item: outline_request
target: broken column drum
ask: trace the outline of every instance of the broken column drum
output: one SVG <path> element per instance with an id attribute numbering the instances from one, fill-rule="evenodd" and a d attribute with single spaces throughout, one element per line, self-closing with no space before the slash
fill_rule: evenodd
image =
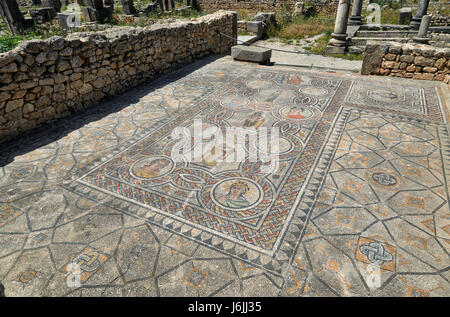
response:
<path id="1" fill-rule="evenodd" d="M 351 16 L 349 20 L 348 25 L 362 25 L 362 18 L 361 14 L 362 10 L 363 0 L 353 0 Z"/>
<path id="2" fill-rule="evenodd" d="M 347 37 L 347 23 L 349 12 L 350 0 L 340 0 L 338 6 L 334 31 L 332 34 L 332 38 L 329 43 L 331 45 L 337 47 L 343 47 L 347 46 L 348 42 L 346 39 Z"/>
<path id="3" fill-rule="evenodd" d="M 419 29 L 421 21 L 423 16 L 426 15 L 428 6 L 429 4 L 429 0 L 420 0 L 418 9 L 415 16 L 412 19 L 411 24 L 410 22 L 410 27 L 414 29 Z"/>

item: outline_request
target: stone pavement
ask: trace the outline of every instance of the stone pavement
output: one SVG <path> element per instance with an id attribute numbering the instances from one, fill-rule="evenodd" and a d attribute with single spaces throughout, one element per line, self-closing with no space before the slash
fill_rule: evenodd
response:
<path id="1" fill-rule="evenodd" d="M 231 56 L 218 59 L 208 58 L 64 120 L 3 146 L 0 153 L 0 279 L 8 296 L 450 296 L 449 265 L 450 232 L 448 188 L 450 149 L 446 104 L 450 100 L 447 88 L 439 83 L 310 72 L 286 67 L 262 66 L 232 61 Z M 221 129 L 231 126 L 280 127 L 280 166 L 270 174 L 262 173 L 262 162 L 222 163 L 207 161 L 197 163 L 175 162 L 169 156 L 175 142 L 169 137 L 176 126 L 194 129 L 194 119 L 202 119 L 208 128 Z M 245 142 L 238 145 L 251 153 L 253 144 Z M 241 193 L 238 199 L 230 194 L 233 188 Z M 224 157 L 232 151 L 225 146 Z"/>
<path id="2" fill-rule="evenodd" d="M 273 50 L 271 60 L 275 65 L 282 66 L 299 67 L 299 71 L 306 68 L 311 70 L 344 73 L 359 73 L 362 65 L 362 60 L 350 60 L 327 56 L 313 54 L 309 55 L 305 54 L 294 54 L 287 52 L 277 51 Z M 289 51 L 308 53 L 308 51 L 303 47 L 311 47 L 317 39 L 324 35 L 317 35 L 310 38 L 299 40 L 298 45 L 284 43 L 273 39 L 267 40 L 260 40 L 255 43 L 255 45 L 275 49 Z"/>

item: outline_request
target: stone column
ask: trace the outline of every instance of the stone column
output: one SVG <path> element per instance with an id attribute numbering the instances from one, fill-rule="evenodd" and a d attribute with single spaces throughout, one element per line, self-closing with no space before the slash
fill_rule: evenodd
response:
<path id="1" fill-rule="evenodd" d="M 363 0 L 353 0 L 351 15 L 348 25 L 362 25 L 362 18 L 361 14 L 362 10 Z"/>
<path id="2" fill-rule="evenodd" d="M 420 0 L 418 9 L 415 16 L 412 19 L 410 26 L 413 29 L 419 29 L 421 21 L 423 16 L 426 15 L 429 2 L 429 0 Z"/>
<path id="3" fill-rule="evenodd" d="M 11 33 L 16 34 L 23 32 L 24 28 L 24 18 L 20 10 L 16 0 L 2 0 L 0 3 L 0 14 L 4 22 Z"/>
<path id="4" fill-rule="evenodd" d="M 340 0 L 338 6 L 336 18 L 334 31 L 332 34 L 332 38 L 329 42 L 326 52 L 331 53 L 343 53 L 348 45 L 348 41 L 346 40 L 347 36 L 347 23 L 349 12 L 350 0 Z"/>
<path id="5" fill-rule="evenodd" d="M 428 43 L 430 39 L 427 36 L 428 31 L 431 20 L 431 15 L 424 15 L 422 18 L 422 19 L 418 33 L 416 37 L 412 37 L 415 42 L 421 43 L 425 43 L 424 44 Z"/>
<path id="6" fill-rule="evenodd" d="M 112 6 L 110 7 L 114 8 L 114 1 L 112 0 L 104 0 L 103 2 L 105 7 L 106 6 Z"/>

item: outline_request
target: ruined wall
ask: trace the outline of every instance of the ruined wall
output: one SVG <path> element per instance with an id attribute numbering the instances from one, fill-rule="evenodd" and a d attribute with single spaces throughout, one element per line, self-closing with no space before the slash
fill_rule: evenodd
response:
<path id="1" fill-rule="evenodd" d="M 450 15 L 432 14 L 430 25 L 433 26 L 450 26 Z"/>
<path id="2" fill-rule="evenodd" d="M 156 24 L 144 28 L 120 27 L 93 33 L 73 33 L 68 38 L 55 37 L 45 40 L 32 40 L 21 43 L 19 47 L 9 52 L 0 54 L 0 143 L 14 135 L 79 110 L 105 98 L 124 92 L 128 88 L 204 56 L 215 53 L 224 53 L 229 51 L 234 41 L 217 34 L 216 29 L 236 37 L 236 12 L 222 11 L 190 21 L 178 21 L 168 24 Z"/>
<path id="3" fill-rule="evenodd" d="M 361 75 L 375 75 L 399 77 L 417 79 L 442 81 L 450 85 L 450 48 L 436 48 L 428 45 L 416 44 L 402 44 L 391 42 L 371 42 L 366 46 L 363 63 L 361 71 Z"/>
<path id="4" fill-rule="evenodd" d="M 196 0 L 203 11 L 210 12 L 222 9 L 233 10 L 237 11 L 242 10 L 247 10 L 251 12 L 264 11 L 272 11 L 279 10 L 283 7 L 293 11 L 296 2 L 313 2 L 317 11 L 335 12 L 337 8 L 338 0 L 309 0 L 311 1 L 301 0 L 242 0 L 244 1 L 236 0 Z"/>

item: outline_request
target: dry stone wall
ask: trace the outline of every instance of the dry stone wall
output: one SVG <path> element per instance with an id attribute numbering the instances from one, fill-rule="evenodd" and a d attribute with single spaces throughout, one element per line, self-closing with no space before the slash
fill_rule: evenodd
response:
<path id="1" fill-rule="evenodd" d="M 430 25 L 433 26 L 450 26 L 450 15 L 432 14 Z"/>
<path id="2" fill-rule="evenodd" d="M 365 49 L 361 74 L 366 75 L 375 75 L 399 77 L 426 80 L 442 81 L 447 84 L 450 84 L 450 48 L 438 48 L 427 45 L 417 44 L 400 44 L 392 42 L 372 42 L 367 45 Z"/>
<path id="3" fill-rule="evenodd" d="M 220 11 L 197 19 L 163 24 L 156 24 L 143 28 L 119 27 L 100 32 L 74 33 L 65 38 L 56 36 L 46 40 L 34 40 L 22 42 L 15 50 L 0 54 L 0 143 L 20 133 L 87 107 L 103 99 L 123 92 L 128 88 L 172 70 L 201 57 L 212 54 L 229 52 L 235 40 L 219 35 L 216 30 L 235 37 L 237 33 L 237 17 L 235 12 L 227 11 Z"/>
<path id="4" fill-rule="evenodd" d="M 312 0 L 308 1 L 304 0 L 248 0 L 244 1 L 238 0 L 197 0 L 199 6 L 203 11 L 210 12 L 221 9 L 234 10 L 238 11 L 241 10 L 247 10 L 251 12 L 262 11 L 273 11 L 282 9 L 283 7 L 290 10 L 294 10 L 296 2 L 313 2 L 317 12 L 323 11 L 330 12 L 335 12 L 338 4 L 338 0 Z"/>

